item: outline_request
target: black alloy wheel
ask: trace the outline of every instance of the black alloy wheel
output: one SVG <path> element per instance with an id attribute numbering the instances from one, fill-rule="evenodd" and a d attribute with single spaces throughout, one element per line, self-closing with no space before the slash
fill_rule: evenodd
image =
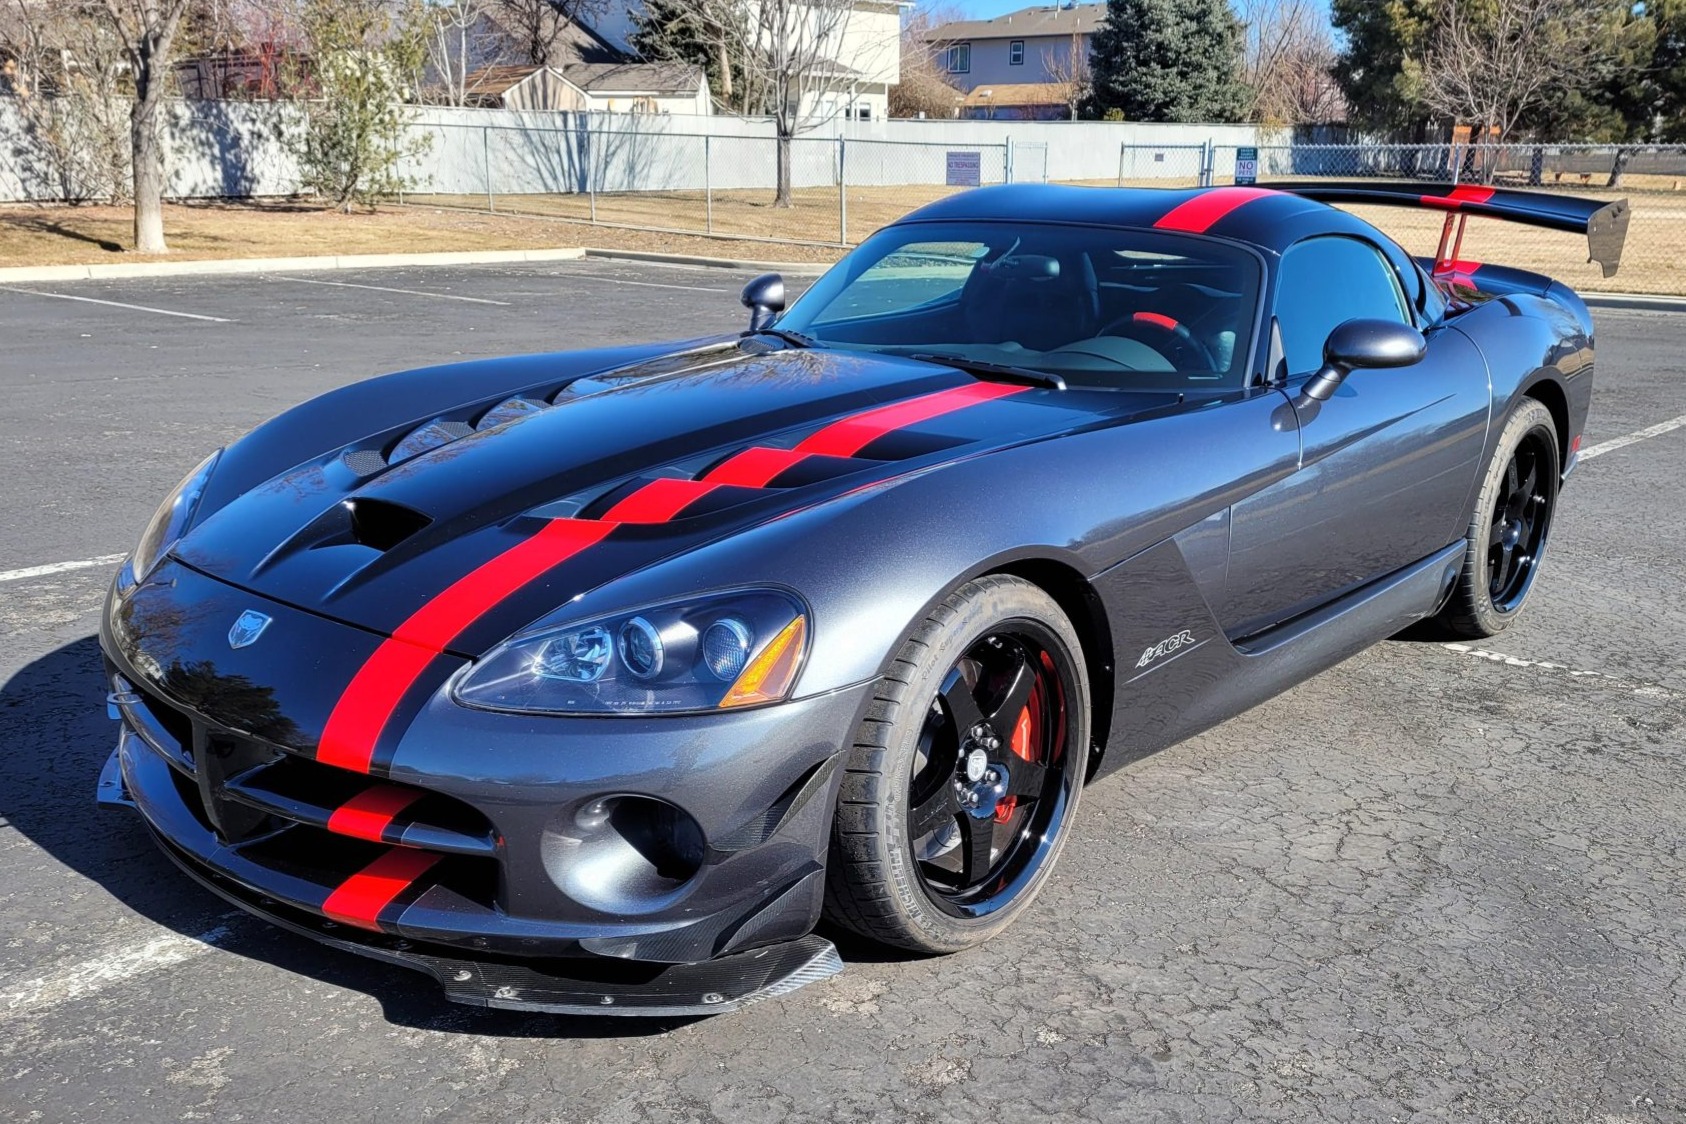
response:
<path id="1" fill-rule="evenodd" d="M 892 662 L 850 751 L 839 793 L 828 870 L 826 916 L 846 928 L 883 943 L 930 953 L 959 951 L 987 940 L 1026 909 L 1044 884 L 1067 838 L 1081 798 L 1089 757 L 1089 696 L 1080 640 L 1056 602 L 1042 589 L 1017 577 L 994 575 L 961 585 L 914 628 Z"/>
<path id="2" fill-rule="evenodd" d="M 1524 398 L 1506 420 L 1483 478 L 1467 530 L 1463 568 L 1435 622 L 1444 630 L 1456 636 L 1478 639 L 1493 636 L 1507 628 L 1521 612 L 1534 587 L 1548 544 L 1560 481 L 1559 436 L 1549 409 L 1537 400 Z"/>

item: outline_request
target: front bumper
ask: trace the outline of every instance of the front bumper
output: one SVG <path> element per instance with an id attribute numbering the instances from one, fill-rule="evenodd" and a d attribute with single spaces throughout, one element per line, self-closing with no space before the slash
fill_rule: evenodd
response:
<path id="1" fill-rule="evenodd" d="M 112 598 L 102 629 L 121 735 L 100 787 L 102 802 L 132 804 L 171 857 L 207 886 L 254 913 L 325 943 L 432 973 L 454 1000 L 493 1006 L 619 1014 L 715 1013 L 779 993 L 838 970 L 835 951 L 812 933 L 822 900 L 826 846 L 843 745 L 866 698 L 865 688 L 738 714 L 642 719 L 537 719 L 465 710 L 437 689 L 412 707 L 385 779 L 339 770 L 312 760 L 307 745 L 340 683 L 311 653 L 366 648 L 367 635 L 172 565 L 161 584 Z M 665 873 L 622 839 L 602 837 L 604 818 L 585 815 L 607 796 L 661 801 L 680 809 L 700 827 L 704 848 L 695 870 Z M 269 632 L 297 639 L 258 658 L 228 647 L 228 623 L 253 607 L 276 619 Z M 394 859 L 422 872 L 365 911 L 335 905 Z M 375 822 L 335 813 L 383 794 L 406 802 L 404 814 Z M 250 721 L 254 697 L 263 700 L 264 725 Z"/>

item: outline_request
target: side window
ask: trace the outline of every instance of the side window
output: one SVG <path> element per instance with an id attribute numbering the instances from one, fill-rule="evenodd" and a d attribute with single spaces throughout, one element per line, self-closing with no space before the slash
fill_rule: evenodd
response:
<path id="1" fill-rule="evenodd" d="M 1281 266 L 1275 312 L 1289 375 L 1304 375 L 1321 367 L 1324 342 L 1336 326 L 1355 317 L 1411 321 L 1398 278 L 1386 259 L 1371 245 L 1350 237 L 1324 236 L 1297 243 L 1284 255 Z"/>

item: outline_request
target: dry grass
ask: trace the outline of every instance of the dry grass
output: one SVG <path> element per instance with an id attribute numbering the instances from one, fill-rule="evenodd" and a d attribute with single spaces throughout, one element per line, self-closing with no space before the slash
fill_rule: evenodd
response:
<path id="1" fill-rule="evenodd" d="M 345 215 L 297 204 L 176 204 L 165 209 L 173 259 L 257 257 L 454 250 L 519 249 L 585 245 L 747 259 L 828 262 L 836 259 L 844 233 L 840 201 L 835 187 L 798 190 L 793 208 L 774 208 L 770 191 L 686 192 L 599 194 L 594 203 L 583 195 L 498 196 L 489 215 L 484 196 L 423 196 L 372 214 Z M 1462 256 L 1535 270 L 1585 290 L 1686 294 L 1686 198 L 1662 193 L 1633 195 L 1634 211 L 1622 270 L 1612 279 L 1585 261 L 1584 238 L 1477 218 L 1471 221 Z M 126 208 L 0 206 L 0 266 L 146 260 L 123 251 L 129 240 L 130 215 Z M 957 190 L 936 186 L 848 188 L 846 240 L 852 243 L 918 207 Z M 1444 214 L 1410 209 L 1352 207 L 1415 253 L 1433 253 Z M 1620 193 L 1594 192 L 1588 197 L 1613 198 Z"/>

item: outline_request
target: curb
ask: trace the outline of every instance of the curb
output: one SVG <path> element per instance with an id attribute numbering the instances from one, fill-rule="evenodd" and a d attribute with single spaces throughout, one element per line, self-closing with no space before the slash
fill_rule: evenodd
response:
<path id="1" fill-rule="evenodd" d="M 125 279 L 228 274 L 247 274 L 286 271 L 320 271 L 454 265 L 468 265 L 579 260 L 587 253 L 578 247 L 536 250 L 433 252 L 399 254 L 331 255 L 258 259 L 224 259 L 0 268 L 0 284 L 46 282 L 72 280 Z"/>
<path id="2" fill-rule="evenodd" d="M 1674 312 L 1686 312 L 1686 298 L 1644 294 L 1581 292 L 1580 296 L 1589 308 Z"/>
<path id="3" fill-rule="evenodd" d="M 817 262 L 803 263 L 721 258 L 647 251 L 588 248 L 582 252 L 587 259 L 624 260 L 652 263 L 735 270 L 770 271 L 800 275 L 817 275 L 829 269 L 833 263 Z"/>

